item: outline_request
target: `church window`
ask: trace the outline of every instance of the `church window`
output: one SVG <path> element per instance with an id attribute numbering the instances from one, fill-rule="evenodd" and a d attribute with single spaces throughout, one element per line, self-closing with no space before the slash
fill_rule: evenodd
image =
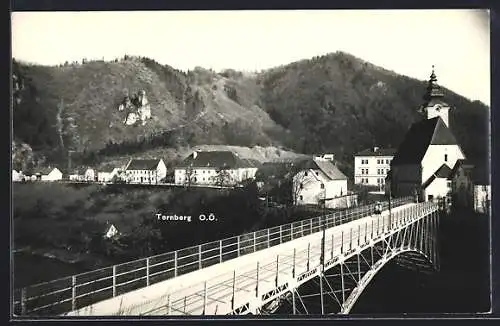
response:
<path id="1" fill-rule="evenodd" d="M 448 160 L 448 154 L 444 154 L 444 161 L 447 162 Z"/>

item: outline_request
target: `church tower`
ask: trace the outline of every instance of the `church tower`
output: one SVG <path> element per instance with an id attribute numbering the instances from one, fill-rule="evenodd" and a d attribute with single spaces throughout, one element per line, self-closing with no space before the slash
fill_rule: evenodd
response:
<path id="1" fill-rule="evenodd" d="M 426 119 L 431 119 L 438 116 L 442 119 L 446 126 L 449 127 L 449 110 L 452 108 L 443 100 L 444 94 L 441 88 L 437 83 L 437 79 L 434 70 L 434 66 L 432 66 L 432 72 L 429 79 L 426 93 L 424 96 L 424 104 L 420 107 L 420 112 L 426 115 Z"/>

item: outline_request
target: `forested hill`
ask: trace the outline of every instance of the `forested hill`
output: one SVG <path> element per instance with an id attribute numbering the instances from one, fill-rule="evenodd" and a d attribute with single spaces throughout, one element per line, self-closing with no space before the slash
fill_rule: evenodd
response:
<path id="1" fill-rule="evenodd" d="M 267 71 L 258 78 L 262 89 L 261 104 L 275 121 L 292 132 L 295 137 L 291 146 L 298 151 L 309 152 L 327 151 L 349 160 L 355 152 L 373 146 L 397 147 L 412 123 L 424 118 L 416 111 L 422 102 L 427 85 L 427 81 L 420 81 L 380 68 L 351 55 L 340 52 L 294 63 Z M 456 108 L 450 114 L 450 122 L 451 128 L 469 158 L 473 160 L 485 159 L 487 151 L 489 120 L 489 108 L 477 100 L 473 102 L 444 88 L 445 101 Z M 439 71 L 437 74 L 439 84 Z"/>
<path id="2" fill-rule="evenodd" d="M 205 144 L 222 144 L 242 146 L 275 146 L 288 148 L 300 153 L 334 152 L 345 163 L 352 164 L 352 154 L 369 146 L 396 147 L 411 124 L 421 118 L 417 112 L 425 91 L 426 83 L 385 70 L 345 53 L 338 52 L 252 74 L 228 70 L 219 73 L 201 68 L 185 72 L 158 63 L 151 59 L 126 56 L 111 62 L 97 61 L 86 61 L 50 67 L 13 62 L 14 104 L 14 135 L 16 142 L 28 144 L 37 155 L 45 157 L 47 162 L 54 161 L 64 163 L 69 149 L 97 160 L 114 155 L 139 155 L 144 151 L 160 147 L 174 148 Z M 456 107 L 450 118 L 451 127 L 467 156 L 474 160 L 484 160 L 487 152 L 489 108 L 478 101 L 473 102 L 445 89 L 445 101 Z M 134 100 L 140 91 L 145 91 L 152 118 L 132 125 L 125 125 L 127 111 L 119 111 L 126 94 Z"/>

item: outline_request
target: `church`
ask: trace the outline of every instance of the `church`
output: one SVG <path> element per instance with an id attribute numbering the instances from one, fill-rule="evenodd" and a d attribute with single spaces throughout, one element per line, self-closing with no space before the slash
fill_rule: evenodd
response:
<path id="1" fill-rule="evenodd" d="M 449 124 L 449 113 L 452 107 L 443 100 L 444 94 L 441 88 L 437 83 L 437 79 L 433 68 L 424 99 L 424 104 L 419 108 L 424 119 L 413 124 L 400 145 L 391 163 L 391 170 L 386 182 L 390 183 L 391 195 L 396 197 L 407 196 L 418 196 L 419 201 L 432 201 L 450 197 L 459 189 L 466 194 L 470 189 L 470 182 L 464 180 L 463 176 L 467 176 L 472 167 L 465 162 L 466 157 L 451 130 Z"/>

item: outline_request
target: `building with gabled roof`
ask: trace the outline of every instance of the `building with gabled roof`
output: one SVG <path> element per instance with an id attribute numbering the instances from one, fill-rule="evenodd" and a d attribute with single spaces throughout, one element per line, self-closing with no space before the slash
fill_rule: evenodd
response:
<path id="1" fill-rule="evenodd" d="M 444 94 L 437 84 L 437 79 L 433 69 L 424 98 L 424 102 L 419 111 L 425 115 L 425 119 L 412 125 L 400 145 L 391 163 L 391 171 L 390 178 L 392 195 L 399 196 L 418 195 L 420 199 L 425 201 L 445 197 L 452 191 L 449 179 L 457 161 L 464 160 L 465 156 L 449 127 L 448 113 L 451 107 L 443 101 Z"/>
<path id="2" fill-rule="evenodd" d="M 35 180 L 40 181 L 57 181 L 62 180 L 63 174 L 59 168 L 50 166 L 46 166 L 48 167 L 39 167 L 34 169 L 32 173 L 35 177 Z"/>
<path id="3" fill-rule="evenodd" d="M 245 180 L 254 178 L 260 164 L 260 162 L 250 159 L 241 158 L 235 153 L 231 151 L 195 151 L 190 155 L 180 164 L 175 169 L 174 176 L 176 184 L 183 185 L 193 184 L 206 185 L 235 185 Z"/>
<path id="4" fill-rule="evenodd" d="M 332 199 L 343 196 L 348 195 L 347 184 L 347 178 L 331 161 L 321 159 L 313 158 L 311 159 L 304 159 L 296 161 L 293 168 L 292 199 L 295 205 L 321 205 L 325 203 L 327 207 L 331 207 Z"/>
<path id="5" fill-rule="evenodd" d="M 167 169 L 163 159 L 131 159 L 127 164 L 124 169 L 124 177 L 125 181 L 129 183 L 152 184 L 158 184 L 165 178 L 167 173 Z"/>
<path id="6" fill-rule="evenodd" d="M 120 169 L 120 168 L 115 167 L 111 166 L 107 166 L 98 170 L 97 175 L 98 181 L 101 182 L 111 182 L 115 176 L 118 176 Z"/>

